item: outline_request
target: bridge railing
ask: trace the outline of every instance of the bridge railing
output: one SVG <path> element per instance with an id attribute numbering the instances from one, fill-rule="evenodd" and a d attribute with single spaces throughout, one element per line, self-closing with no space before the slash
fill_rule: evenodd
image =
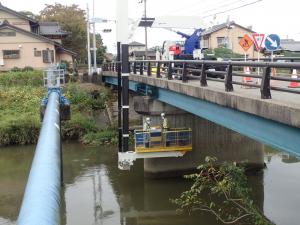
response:
<path id="1" fill-rule="evenodd" d="M 139 60 L 130 61 L 130 70 L 131 74 L 160 78 L 165 78 L 169 80 L 181 80 L 184 84 L 192 80 L 199 80 L 199 85 L 203 87 L 208 86 L 210 81 L 220 82 L 224 83 L 225 92 L 230 92 L 234 91 L 233 84 L 260 89 L 262 99 L 271 99 L 271 90 L 291 93 L 300 94 L 300 90 L 289 88 L 288 89 L 287 82 L 292 82 L 300 83 L 300 79 L 290 77 L 292 70 L 300 69 L 300 63 L 296 62 L 259 62 L 225 61 L 203 60 L 174 60 L 172 61 Z M 117 71 L 118 62 L 103 65 L 103 71 Z M 270 85 L 274 81 L 286 82 L 284 85 Z M 256 82 L 243 81 L 245 78 L 256 79 Z M 244 68 L 249 68 L 249 72 L 243 72 Z M 281 74 L 275 75 L 277 69 Z"/>

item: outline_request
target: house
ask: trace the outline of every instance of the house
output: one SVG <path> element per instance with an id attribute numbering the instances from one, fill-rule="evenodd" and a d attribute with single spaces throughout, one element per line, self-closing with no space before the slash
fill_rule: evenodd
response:
<path id="1" fill-rule="evenodd" d="M 50 22 L 40 22 L 8 8 L 0 4 L 0 70 L 4 71 L 9 70 L 15 67 L 23 68 L 27 66 L 33 67 L 35 69 L 44 69 L 63 60 L 72 63 L 76 53 L 75 53 L 63 47 L 61 40 L 69 34 L 64 31 L 62 31 L 58 23 Z"/>
<path id="2" fill-rule="evenodd" d="M 146 48 L 145 44 L 143 44 L 135 41 L 128 44 L 129 48 L 129 54 L 130 60 L 140 60 L 145 59 L 146 52 Z M 151 60 L 155 60 L 156 58 L 156 51 L 148 49 L 147 54 L 148 57 L 147 58 Z"/>
<path id="3" fill-rule="evenodd" d="M 244 27 L 238 24 L 233 21 L 225 23 L 213 26 L 212 27 L 205 30 L 201 35 L 201 44 L 202 48 L 207 48 L 212 49 L 220 47 L 226 47 L 230 49 L 235 53 L 241 54 L 245 54 L 245 52 L 241 46 L 238 44 L 245 34 L 249 35 L 252 39 L 252 34 L 257 32 L 255 32 L 249 28 Z M 257 52 L 253 44 L 248 50 L 246 53 L 249 57 L 257 57 Z"/>
<path id="4" fill-rule="evenodd" d="M 128 44 L 129 51 L 129 54 L 133 52 L 134 51 L 145 51 L 146 47 L 145 44 L 144 44 L 138 42 L 134 41 Z"/>
<path id="5" fill-rule="evenodd" d="M 281 39 L 281 49 L 287 51 L 296 53 L 300 53 L 300 41 L 296 41 L 292 39 Z"/>

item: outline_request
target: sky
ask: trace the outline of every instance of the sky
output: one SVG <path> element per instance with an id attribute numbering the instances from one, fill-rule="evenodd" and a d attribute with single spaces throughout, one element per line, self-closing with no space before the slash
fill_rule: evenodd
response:
<path id="1" fill-rule="evenodd" d="M 291 38 L 296 40 L 300 40 L 300 9 L 300 0 L 219 0 L 147 0 L 147 16 L 150 17 L 173 15 L 171 16 L 196 16 L 203 17 L 204 29 L 216 24 L 223 23 L 229 20 L 246 27 L 251 26 L 254 31 L 258 33 L 270 34 L 273 33 L 277 34 L 282 38 Z M 28 1 L 12 0 L 0 0 L 2 5 L 17 11 L 26 10 L 35 13 L 39 13 L 45 6 L 45 4 L 53 4 L 59 0 L 32 0 Z M 168 40 L 181 40 L 180 36 L 167 30 L 155 28 L 150 28 L 148 32 L 148 47 L 162 45 L 163 41 Z M 116 0 L 95 0 L 95 17 L 104 18 L 114 20 L 116 17 Z M 109 52 L 115 52 L 115 44 L 116 40 L 115 27 L 115 23 L 109 23 L 105 24 L 97 24 L 96 31 L 100 33 Z M 129 17 L 135 20 L 143 16 L 143 4 L 137 3 L 141 0 L 128 0 L 129 4 Z M 91 10 L 94 0 L 60 0 L 59 3 L 66 5 L 77 4 L 81 9 L 86 9 L 88 3 Z M 144 28 L 136 28 L 130 41 L 136 41 L 144 43 Z M 112 33 L 102 33 L 102 30 L 108 28 L 112 29 Z M 93 15 L 92 9 L 89 14 Z M 188 30 L 181 30 L 187 32 L 191 32 Z M 220 12 L 227 11 L 223 13 Z"/>

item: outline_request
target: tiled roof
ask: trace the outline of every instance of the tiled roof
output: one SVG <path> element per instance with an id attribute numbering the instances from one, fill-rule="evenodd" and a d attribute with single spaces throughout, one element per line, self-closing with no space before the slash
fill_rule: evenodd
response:
<path id="1" fill-rule="evenodd" d="M 201 34 L 202 36 L 209 35 L 215 32 L 233 25 L 238 26 L 241 28 L 253 33 L 255 33 L 255 32 L 248 28 L 247 28 L 235 23 L 236 22 L 232 21 L 228 23 L 226 23 L 228 22 L 213 26 L 212 27 L 207 29 Z"/>
<path id="2" fill-rule="evenodd" d="M 52 44 L 53 43 L 54 45 L 54 41 L 50 39 L 35 33 L 25 30 L 13 25 L 9 24 L 9 22 L 5 20 L 0 26 L 0 29 L 2 29 L 6 28 L 11 29 L 30 36 L 47 42 Z"/>
<path id="3" fill-rule="evenodd" d="M 0 10 L 2 10 L 6 12 L 14 15 L 18 17 L 29 21 L 34 23 L 38 23 L 38 21 L 23 14 L 8 8 L 4 6 L 0 3 Z"/>
<path id="4" fill-rule="evenodd" d="M 132 42 L 127 45 L 132 46 L 144 46 L 146 45 L 135 41 Z"/>
<path id="5" fill-rule="evenodd" d="M 61 44 L 54 41 L 48 38 L 38 34 L 28 31 L 12 25 L 10 24 L 6 21 L 4 21 L 0 26 L 0 30 L 6 28 L 11 29 L 24 34 L 44 41 L 54 45 L 60 50 L 68 53 L 72 55 L 76 55 L 77 54 L 69 50 L 64 48 Z"/>
<path id="6" fill-rule="evenodd" d="M 68 32 L 63 31 L 58 23 L 59 22 L 41 22 L 39 23 L 40 27 L 40 34 L 43 35 L 64 35 L 62 36 L 68 35 Z"/>

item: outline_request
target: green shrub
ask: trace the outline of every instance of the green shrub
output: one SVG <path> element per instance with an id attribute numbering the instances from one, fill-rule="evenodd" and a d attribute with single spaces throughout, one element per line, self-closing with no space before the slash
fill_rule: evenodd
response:
<path id="1" fill-rule="evenodd" d="M 12 120 L 10 120 L 0 123 L 0 145 L 24 144 L 32 144 L 37 142 L 39 134 L 40 128 L 40 124 L 39 120 L 36 119 L 38 118 L 23 116 L 21 115 L 20 117 L 16 117 Z"/>
<path id="2" fill-rule="evenodd" d="M 62 122 L 62 128 L 61 126 L 62 132 L 62 137 L 64 140 L 69 139 L 73 139 L 73 140 L 82 138 L 85 134 L 92 132 L 97 132 L 97 128 L 95 122 L 92 118 L 85 116 L 79 113 L 73 113 L 71 119 L 72 120 Z"/>
<path id="3" fill-rule="evenodd" d="M 22 69 L 23 72 L 34 71 L 33 67 L 27 66 Z"/>
<path id="4" fill-rule="evenodd" d="M 67 93 L 68 98 L 70 101 L 71 105 L 76 105 L 77 108 L 81 111 L 89 111 L 100 110 L 105 108 L 105 104 L 107 100 L 107 94 L 102 92 L 100 93 L 99 91 L 95 90 L 91 92 L 89 92 L 79 89 L 78 86 L 72 85 L 68 89 Z"/>
<path id="5" fill-rule="evenodd" d="M 81 138 L 82 143 L 92 145 L 111 144 L 116 144 L 117 142 L 117 134 L 116 130 L 103 130 L 105 131 L 95 132 L 91 132 L 84 135 L 82 139 Z"/>
<path id="6" fill-rule="evenodd" d="M 18 72 L 22 70 L 22 69 L 18 67 L 14 67 L 10 70 L 13 72 Z"/>

